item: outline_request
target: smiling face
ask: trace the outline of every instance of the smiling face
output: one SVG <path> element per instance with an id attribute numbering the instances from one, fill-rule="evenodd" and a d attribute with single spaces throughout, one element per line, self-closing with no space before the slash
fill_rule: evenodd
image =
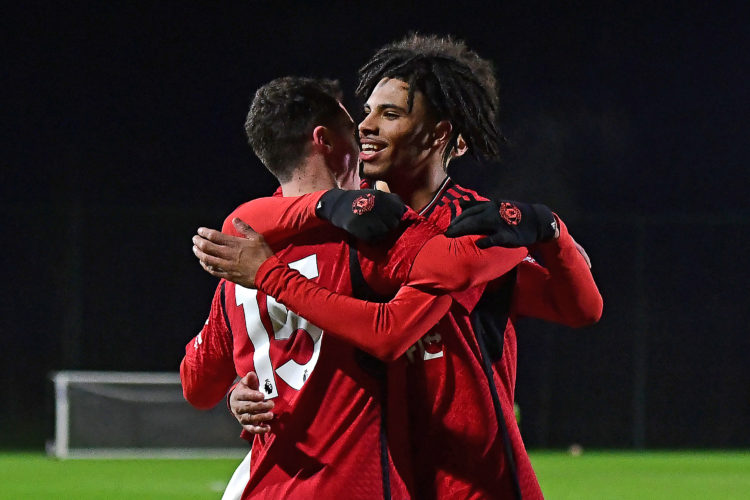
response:
<path id="1" fill-rule="evenodd" d="M 435 144 L 435 133 L 436 121 L 429 115 L 424 95 L 419 91 L 414 92 L 413 106 L 410 112 L 408 106 L 408 83 L 394 78 L 385 78 L 377 84 L 364 107 L 365 116 L 359 126 L 359 132 L 361 147 L 359 158 L 363 163 L 363 170 L 365 177 L 385 181 L 392 185 L 397 185 L 412 181 L 424 174 L 426 169 L 435 168 L 436 157 L 438 167 L 442 169 L 440 161 L 440 145 Z"/>

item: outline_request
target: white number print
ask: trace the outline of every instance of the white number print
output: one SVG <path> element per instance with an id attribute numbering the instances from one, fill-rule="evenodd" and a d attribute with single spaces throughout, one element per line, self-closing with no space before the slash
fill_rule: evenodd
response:
<path id="1" fill-rule="evenodd" d="M 278 396 L 276 374 L 287 384 L 296 390 L 300 390 L 313 371 L 319 357 L 323 330 L 290 311 L 272 297 L 266 296 L 267 311 L 273 328 L 274 340 L 288 340 L 294 332 L 301 330 L 313 340 L 313 353 L 309 360 L 303 365 L 291 359 L 274 370 L 270 356 L 270 332 L 265 329 L 258 304 L 257 291 L 236 285 L 236 304 L 244 309 L 247 333 L 254 347 L 254 365 L 260 384 L 260 390 L 264 392 L 267 400 Z M 314 254 L 289 264 L 289 267 L 299 271 L 303 276 L 312 279 L 318 276 L 317 256 Z"/>

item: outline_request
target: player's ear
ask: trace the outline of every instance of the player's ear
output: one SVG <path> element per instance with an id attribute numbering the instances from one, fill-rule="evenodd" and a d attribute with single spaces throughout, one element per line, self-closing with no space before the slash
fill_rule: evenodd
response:
<path id="1" fill-rule="evenodd" d="M 313 129 L 312 135 L 312 141 L 315 146 L 327 151 L 330 151 L 333 147 L 331 139 L 331 135 L 330 131 L 327 127 L 323 126 L 318 126 Z"/>
<path id="2" fill-rule="evenodd" d="M 437 147 L 444 147 L 449 141 L 451 136 L 452 130 L 452 125 L 450 121 L 446 120 L 442 120 L 437 123 L 433 131 L 433 145 Z"/>

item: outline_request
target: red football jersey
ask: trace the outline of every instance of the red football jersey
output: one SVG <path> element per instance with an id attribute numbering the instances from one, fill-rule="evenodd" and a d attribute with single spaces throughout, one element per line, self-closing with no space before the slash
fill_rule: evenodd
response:
<path id="1" fill-rule="evenodd" d="M 453 294 L 455 301 L 448 315 L 407 353 L 406 379 L 409 386 L 409 410 L 415 462 L 416 487 L 423 498 L 543 498 L 542 493 L 523 444 L 513 411 L 513 396 L 516 368 L 516 341 L 511 301 L 517 270 L 491 283 Z M 460 211 L 459 200 L 484 200 L 476 192 L 460 187 L 447 178 L 435 197 L 420 213 L 444 231 Z"/>
<path id="2" fill-rule="evenodd" d="M 455 301 L 448 316 L 411 348 L 403 359 L 388 366 L 389 431 L 392 436 L 409 427 L 417 477 L 417 497 L 477 498 L 500 495 L 514 497 L 520 489 L 525 499 L 542 496 L 516 426 L 512 407 L 516 357 L 513 320 L 518 312 L 574 326 L 585 319 L 577 318 L 578 311 L 601 308 L 601 299 L 586 266 L 561 222 L 561 238 L 547 249 L 551 265 L 557 265 L 554 276 L 529 259 L 521 263 L 513 274 L 505 275 L 487 288 L 480 286 L 452 295 Z M 442 290 L 463 289 L 474 277 L 455 276 L 450 273 L 495 274 L 475 265 L 477 259 L 490 259 L 497 270 L 495 259 L 511 257 L 507 249 L 492 248 L 489 253 L 477 252 L 476 247 L 440 237 L 430 240 L 410 270 L 410 258 L 436 228 L 417 235 L 383 259 L 383 250 L 364 249 L 355 261 L 365 283 L 381 293 L 409 273 L 412 282 L 432 288 L 440 281 L 448 283 Z M 384 304 L 355 304 L 332 293 L 302 286 L 308 305 L 293 290 L 277 283 L 276 295 L 288 300 L 333 329 L 358 323 L 357 336 L 348 332 L 347 339 L 378 356 L 379 336 L 387 336 L 392 345 L 386 352 L 403 352 L 413 341 L 413 332 L 428 330 L 446 303 L 425 304 L 415 289 L 402 294 L 416 304 L 411 314 L 392 313 Z M 448 180 L 423 213 L 444 230 L 459 210 L 458 199 L 478 199 L 476 193 L 462 189 Z M 282 225 L 296 226 L 288 235 L 303 229 L 315 206 L 301 197 L 285 210 Z M 262 265 L 257 280 L 265 273 L 289 280 L 296 279 L 275 263 Z M 554 305 L 560 303 L 561 295 L 578 301 L 567 315 Z M 403 320 L 412 335 L 403 334 L 400 339 L 388 334 L 399 330 L 392 320 Z M 426 324 L 418 324 L 419 314 L 424 314 Z M 570 294 L 570 283 L 575 283 L 576 293 Z M 282 235 L 286 229 L 277 227 Z"/>
<path id="3" fill-rule="evenodd" d="M 407 485 L 402 475 L 408 473 L 408 466 L 396 472 L 384 425 L 386 419 L 381 406 L 385 381 L 383 374 L 372 370 L 373 359 L 350 345 L 326 335 L 324 331 L 263 293 L 222 281 L 214 298 L 211 315 L 200 334 L 187 345 L 182 370 L 185 392 L 195 400 L 213 401 L 219 392 L 225 393 L 230 383 L 229 366 L 233 367 L 232 375 L 241 376 L 252 370 L 258 374 L 261 389 L 275 404 L 271 433 L 254 437 L 250 478 L 242 498 L 331 498 L 344 492 L 348 499 L 407 498 Z M 270 242 L 278 255 L 303 275 L 332 290 L 346 294 L 352 293 L 349 265 L 350 249 L 342 232 L 328 226 L 301 233 L 282 241 Z M 226 220 L 238 216 L 254 227 L 261 228 L 284 215 L 256 210 L 252 202 L 241 207 Z M 219 372 L 221 382 L 200 384 L 201 368 L 209 377 Z M 201 388 L 213 393 L 203 397 L 195 395 Z"/>
<path id="4" fill-rule="evenodd" d="M 513 409 L 517 356 L 517 346 L 514 322 L 519 315 L 531 316 L 574 326 L 596 321 L 601 313 L 601 298 L 585 261 L 578 251 L 564 224 L 559 220 L 561 232 L 558 240 L 538 247 L 550 269 L 545 269 L 530 257 L 521 262 L 514 271 L 488 284 L 453 294 L 454 304 L 449 313 L 408 355 L 407 381 L 410 385 L 409 400 L 415 459 L 416 488 L 427 498 L 544 498 L 522 440 Z M 420 213 L 444 231 L 460 211 L 459 200 L 484 200 L 476 192 L 461 187 L 448 178 L 435 196 Z"/>
<path id="5" fill-rule="evenodd" d="M 390 408 L 406 405 L 418 479 L 417 492 L 420 497 L 461 498 L 500 496 L 534 498 L 542 496 L 517 427 L 512 407 L 516 365 L 516 341 L 513 321 L 519 313 L 576 326 L 601 313 L 601 299 L 583 259 L 560 221 L 561 233 L 559 240 L 540 249 L 547 256 L 552 274 L 528 258 L 513 271 L 487 286 L 480 286 L 452 295 L 455 301 L 450 313 L 431 331 L 408 350 L 404 359 L 389 366 L 389 390 Z M 284 302 L 304 309 L 334 330 L 358 322 L 360 335 L 345 332 L 348 339 L 379 356 L 378 345 L 395 342 L 380 324 L 392 314 L 381 304 L 369 308 L 372 317 L 356 315 L 374 304 L 345 306 L 345 302 L 332 294 L 322 294 L 279 269 L 278 264 L 263 265 L 258 273 L 260 284 L 265 275 L 277 274 L 276 291 Z M 459 289 L 474 278 L 451 275 L 463 272 L 482 274 L 484 269 L 466 263 L 466 256 L 490 266 L 503 255 L 498 247 L 487 253 L 477 252 L 455 240 L 446 253 L 444 242 L 438 236 L 422 247 L 410 273 L 411 284 L 435 286 L 436 277 L 450 284 L 443 290 Z M 447 180 L 433 200 L 422 212 L 444 231 L 460 210 L 459 199 L 480 199 L 475 192 L 463 189 Z M 362 265 L 367 283 L 377 285 L 383 272 L 365 261 Z M 407 315 L 408 330 L 423 331 L 414 318 Z M 409 346 L 396 343 L 384 352 L 392 353 Z M 306 216 L 297 210 L 298 215 L 290 217 L 298 223 Z M 392 331 L 399 331 L 398 325 L 390 324 Z M 260 285 L 275 289 L 272 282 Z M 294 287 L 284 287 L 291 281 L 295 281 Z M 404 427 L 403 420 L 392 425 Z M 404 331 L 401 340 L 411 337 Z"/>

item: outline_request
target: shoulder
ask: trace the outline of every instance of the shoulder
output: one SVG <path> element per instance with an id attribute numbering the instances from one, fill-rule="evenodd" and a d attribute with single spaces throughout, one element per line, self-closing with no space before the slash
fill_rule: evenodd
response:
<path id="1" fill-rule="evenodd" d="M 460 214 L 460 201 L 485 201 L 488 199 L 472 189 L 466 188 L 456 183 L 448 177 L 429 204 L 420 211 L 420 215 L 427 218 L 437 226 L 445 230 L 453 219 Z"/>
<path id="2" fill-rule="evenodd" d="M 238 236 L 231 221 L 235 218 L 239 218 L 253 226 L 253 222 L 259 217 L 266 217 L 273 216 L 273 210 L 276 205 L 282 205 L 277 201 L 283 199 L 275 195 L 270 197 L 264 197 L 251 200 L 240 205 L 231 212 L 225 219 L 222 226 L 222 232 Z"/>
<path id="3" fill-rule="evenodd" d="M 464 199 L 472 201 L 485 201 L 489 199 L 480 194 L 476 191 L 472 189 L 461 186 L 456 183 L 452 183 L 452 184 L 446 192 L 455 199 Z"/>
<path id="4" fill-rule="evenodd" d="M 413 262 L 424 245 L 434 236 L 444 232 L 431 221 L 417 214 L 413 210 L 409 209 L 402 220 L 401 231 L 387 240 L 380 242 L 368 251 L 363 251 L 364 256 L 374 261 L 381 274 L 396 283 L 402 283 L 406 281 Z"/>
<path id="5" fill-rule="evenodd" d="M 252 200 L 239 206 L 232 211 L 224 220 L 222 227 L 222 232 L 228 234 L 237 235 L 232 222 L 233 218 L 240 218 L 246 221 L 253 212 L 251 206 Z"/>
<path id="6" fill-rule="evenodd" d="M 403 231 L 392 246 L 403 246 L 410 247 L 416 245 L 422 246 L 428 239 L 443 232 L 433 221 L 418 214 L 409 208 L 405 214 L 402 220 L 405 226 Z"/>

